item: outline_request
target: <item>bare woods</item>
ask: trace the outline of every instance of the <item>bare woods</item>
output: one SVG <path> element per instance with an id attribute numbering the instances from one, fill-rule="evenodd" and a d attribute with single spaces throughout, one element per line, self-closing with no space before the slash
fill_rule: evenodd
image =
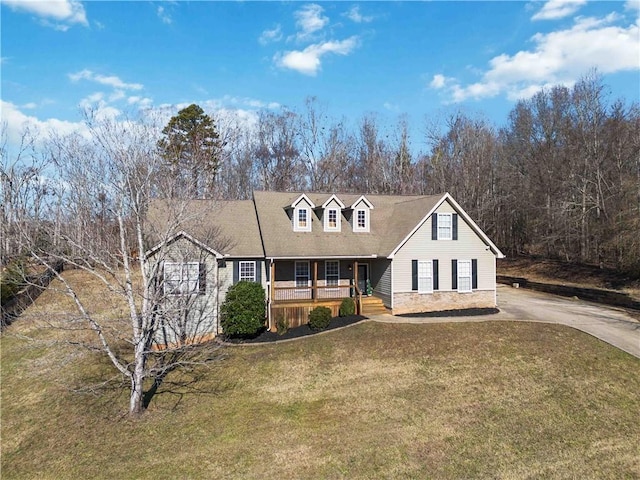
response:
<path id="1" fill-rule="evenodd" d="M 252 189 L 421 194 L 449 191 L 507 254 L 532 253 L 552 258 L 605 265 L 625 270 L 640 269 L 640 108 L 637 102 L 613 99 L 601 78 L 592 72 L 570 88 L 556 85 L 514 105 L 503 128 L 497 128 L 483 119 L 460 113 L 450 116 L 445 123 L 425 129 L 423 138 L 410 138 L 408 121 L 402 116 L 394 126 L 383 125 L 375 114 L 366 114 L 357 121 L 331 118 L 322 102 L 310 97 L 301 110 L 262 110 L 252 122 L 215 114 L 208 117 L 200 108 L 189 107 L 162 131 L 163 125 L 155 125 L 153 141 L 144 144 L 145 155 L 167 156 L 168 146 L 178 132 L 182 143 L 172 144 L 174 158 L 164 172 L 203 188 L 192 189 L 189 195 L 229 199 L 250 197 Z M 52 184 L 44 181 L 52 159 L 80 145 L 77 138 L 57 138 L 41 147 L 26 136 L 19 162 L 3 150 L 2 171 L 2 232 L 4 260 L 24 247 L 12 233 L 12 224 L 32 221 L 42 215 L 41 201 L 46 197 L 57 219 L 83 221 L 77 228 L 102 239 L 105 248 L 116 247 L 119 242 L 109 234 L 116 231 L 109 215 L 110 191 L 106 189 L 96 196 L 96 202 L 70 217 L 64 205 L 51 200 Z M 182 128 L 191 119 L 197 124 L 204 119 L 204 138 L 197 140 Z M 197 165 L 202 156 L 192 150 L 194 145 L 207 146 L 206 165 Z M 49 216 L 46 231 L 56 231 L 62 228 Z M 151 195 L 162 196 L 163 191 L 150 185 Z M 43 232 L 39 241 L 49 241 Z M 426 150 L 417 153 L 417 144 Z M 98 185 L 84 186 L 95 190 Z"/>

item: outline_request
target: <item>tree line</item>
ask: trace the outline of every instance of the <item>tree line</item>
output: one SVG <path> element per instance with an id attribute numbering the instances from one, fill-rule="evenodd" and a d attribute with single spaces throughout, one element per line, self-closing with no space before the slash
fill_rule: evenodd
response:
<path id="1" fill-rule="evenodd" d="M 427 152 L 414 153 L 408 120 L 402 115 L 394 126 L 382 125 L 375 114 L 366 114 L 351 128 L 346 119 L 332 119 L 321 101 L 309 96 L 302 109 L 261 110 L 253 124 L 207 114 L 197 104 L 181 110 L 162 128 L 147 128 L 148 138 L 121 140 L 135 142 L 149 155 L 158 155 L 165 161 L 155 178 L 170 176 L 177 180 L 170 191 L 152 187 L 152 196 L 230 199 L 247 199 L 253 190 L 353 192 L 380 194 L 435 194 L 449 191 L 507 255 L 529 254 L 631 270 L 640 268 L 640 107 L 636 101 L 611 100 L 602 79 L 594 72 L 582 78 L 573 87 L 553 86 L 515 104 L 504 127 L 497 128 L 483 118 L 456 112 L 444 124 L 427 127 L 420 141 L 427 144 Z M 74 135 L 65 137 L 53 137 L 41 148 L 26 136 L 21 156 L 34 159 L 28 162 L 12 162 L 3 152 L 2 177 L 3 197 L 2 208 L 4 256 L 23 247 L 11 235 L 11 224 L 42 217 L 42 200 L 48 193 L 57 199 L 58 217 L 64 205 L 41 174 L 57 158 L 73 149 L 86 149 L 85 159 L 91 159 L 92 142 Z M 106 188 L 84 212 L 73 212 L 74 219 L 84 219 L 82 228 L 96 231 L 108 243 L 110 193 Z M 101 185 L 81 185 L 86 189 L 97 189 Z"/>

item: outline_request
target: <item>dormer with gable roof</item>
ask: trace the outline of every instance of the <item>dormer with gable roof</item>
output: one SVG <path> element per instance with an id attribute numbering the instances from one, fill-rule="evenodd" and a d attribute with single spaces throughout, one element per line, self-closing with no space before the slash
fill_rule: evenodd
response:
<path id="1" fill-rule="evenodd" d="M 349 208 L 352 211 L 351 220 L 353 232 L 370 232 L 370 224 L 371 210 L 375 208 L 372 203 L 362 194 Z"/>
<path id="2" fill-rule="evenodd" d="M 286 207 L 286 209 L 293 213 L 291 215 L 293 230 L 295 232 L 312 232 L 312 212 L 314 208 L 316 208 L 315 204 L 303 193 L 293 201 L 290 206 Z"/>
<path id="3" fill-rule="evenodd" d="M 342 210 L 346 208 L 344 204 L 334 193 L 318 208 L 323 224 L 325 232 L 341 232 L 342 214 Z"/>

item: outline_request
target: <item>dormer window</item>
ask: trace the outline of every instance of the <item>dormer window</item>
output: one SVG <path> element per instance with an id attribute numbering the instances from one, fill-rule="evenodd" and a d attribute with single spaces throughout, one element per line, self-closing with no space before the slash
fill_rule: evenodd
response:
<path id="1" fill-rule="evenodd" d="M 312 232 L 312 218 L 311 214 L 312 210 L 315 206 L 313 202 L 303 193 L 295 200 L 289 206 L 285 207 L 292 221 L 294 231 L 299 232 Z"/>
<path id="2" fill-rule="evenodd" d="M 328 212 L 328 228 L 333 229 L 337 228 L 337 210 L 335 209 L 330 209 Z"/>
<path id="3" fill-rule="evenodd" d="M 357 229 L 362 230 L 366 229 L 367 225 L 366 216 L 367 211 L 365 210 L 357 210 Z"/>
<path id="4" fill-rule="evenodd" d="M 324 211 L 325 221 L 325 231 L 340 231 L 340 209 L 336 208 L 329 208 Z"/>
<path id="5" fill-rule="evenodd" d="M 319 215 L 323 219 L 324 231 L 331 232 L 341 232 L 341 227 L 342 211 L 345 207 L 341 200 L 334 194 L 329 197 L 318 209 Z"/>
<path id="6" fill-rule="evenodd" d="M 311 226 L 310 209 L 305 207 L 298 207 L 295 209 L 294 224 L 294 231 L 311 231 Z"/>
<path id="7" fill-rule="evenodd" d="M 361 196 L 358 200 L 351 205 L 352 213 L 351 221 L 353 230 L 355 232 L 370 232 L 370 216 L 373 206 L 370 201 L 363 196 Z"/>

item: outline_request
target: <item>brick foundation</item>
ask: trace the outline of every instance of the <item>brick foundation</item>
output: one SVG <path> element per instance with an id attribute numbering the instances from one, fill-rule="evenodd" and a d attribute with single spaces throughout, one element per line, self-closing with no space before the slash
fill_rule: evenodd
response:
<path id="1" fill-rule="evenodd" d="M 492 308 L 496 307 L 495 300 L 495 293 L 492 289 L 491 291 L 476 291 L 469 293 L 447 292 L 437 292 L 426 294 L 420 294 L 416 292 L 402 293 L 395 293 L 393 299 L 393 314 L 415 313 L 450 310 L 473 308 Z"/>

